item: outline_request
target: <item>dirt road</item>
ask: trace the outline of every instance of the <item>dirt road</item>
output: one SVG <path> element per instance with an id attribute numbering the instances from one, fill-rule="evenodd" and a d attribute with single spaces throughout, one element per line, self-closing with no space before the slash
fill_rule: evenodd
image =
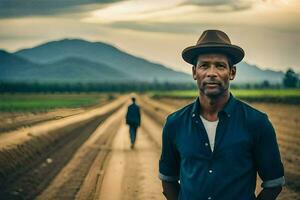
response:
<path id="1" fill-rule="evenodd" d="M 163 200 L 160 182 L 158 178 L 158 161 L 160 153 L 158 146 L 146 130 L 160 130 L 160 127 L 147 116 L 143 113 L 143 120 L 147 121 L 138 131 L 137 142 L 134 149 L 130 149 L 129 132 L 128 127 L 125 123 L 124 119 L 125 113 L 125 107 L 110 117 L 94 134 L 78 151 L 73 158 L 61 171 L 46 189 L 38 196 L 37 200 L 54 199 L 77 199 L 84 200 L 93 199 L 116 200 L 142 200 L 146 199 Z M 102 135 L 108 132 L 115 135 L 111 145 L 101 146 L 97 141 Z M 99 154 L 97 155 L 92 155 L 92 152 Z M 108 155 L 103 155 L 104 151 Z"/>
<path id="2" fill-rule="evenodd" d="M 161 132 L 164 121 L 167 114 L 177 109 L 180 106 L 161 101 L 155 101 L 146 97 L 139 97 L 138 102 L 142 108 L 142 127 L 138 129 L 137 141 L 134 149 L 130 149 L 129 132 L 128 128 L 124 120 L 127 106 L 130 102 L 129 98 L 119 107 L 115 104 L 104 109 L 102 115 L 94 117 L 90 119 L 85 115 L 74 117 L 76 124 L 69 122 L 69 119 L 62 120 L 59 124 L 63 130 L 71 132 L 66 139 L 62 140 L 61 145 L 54 145 L 52 150 L 45 153 L 39 152 L 42 156 L 35 159 L 37 160 L 30 164 L 31 168 L 14 174 L 15 179 L 10 179 L 9 183 L 11 187 L 0 187 L 0 199 L 10 199 L 15 200 L 19 199 L 58 200 L 135 200 L 163 200 L 161 184 L 158 178 L 158 162 L 160 154 L 161 142 Z M 15 145 L 16 141 L 21 142 L 31 141 L 24 132 L 17 134 L 3 137 L 0 143 L 0 147 L 4 147 L 8 144 Z M 299 194 L 296 187 L 287 187 L 283 192 L 278 199 L 280 200 L 299 199 Z M 75 130 L 63 129 L 62 122 L 79 127 Z M 42 130 L 46 124 L 38 128 L 33 127 L 33 130 Z M 38 132 L 31 132 L 38 137 Z M 91 111 L 91 116 L 94 116 L 94 111 Z M 47 132 L 42 132 L 42 135 L 47 135 Z M 0 148 L 0 161 L 2 152 Z M 21 151 L 26 155 L 27 151 Z"/>
<path id="3" fill-rule="evenodd" d="M 35 199 L 44 200 L 61 199 L 65 200 L 78 199 L 84 200 L 93 199 L 126 199 L 130 200 L 139 199 L 164 199 L 162 194 L 161 184 L 158 178 L 158 161 L 160 154 L 161 125 L 154 120 L 143 111 L 142 117 L 143 123 L 142 127 L 138 129 L 137 143 L 134 149 L 130 149 L 129 134 L 128 126 L 125 123 L 124 119 L 127 106 L 130 102 L 129 99 L 120 109 L 110 112 L 118 106 L 112 102 L 113 106 L 107 105 L 108 108 L 103 108 L 103 117 L 94 115 L 95 111 L 90 111 L 91 114 L 84 113 L 79 116 L 73 116 L 74 120 L 68 119 L 62 119 L 54 124 L 51 122 L 40 125 L 33 126 L 25 130 L 2 135 L 0 144 L 0 160 L 3 159 L 10 162 L 5 165 L 3 161 L 1 165 L 16 171 L 9 177 L 2 177 L 5 182 L 2 183 L 0 189 L 0 199 Z M 29 154 L 33 161 L 26 161 L 29 167 L 21 168 L 15 167 L 13 161 L 7 157 L 13 155 L 19 161 L 19 156 L 14 154 L 15 149 L 19 150 L 18 145 L 26 146 L 26 151 L 21 150 L 24 155 Z M 27 133 L 35 134 L 33 138 L 40 137 L 50 138 L 54 136 L 61 140 L 59 145 L 51 144 L 52 149 L 48 152 L 47 148 L 40 148 L 43 144 L 37 145 L 36 141 L 32 142 L 32 136 Z M 31 151 L 35 152 L 35 146 L 44 151 L 38 151 L 41 156 L 31 153 Z M 64 128 L 63 123 L 68 127 L 77 127 L 76 129 Z M 54 130 L 48 131 L 43 131 L 49 126 Z M 52 128 L 59 125 L 58 129 Z M 68 135 L 66 140 L 63 135 Z"/>
<path id="4" fill-rule="evenodd" d="M 116 114 L 127 98 L 122 97 L 102 107 L 93 109 L 81 114 L 59 120 L 47 122 L 20 130 L 6 133 L 0 135 L 0 199 L 33 199 L 48 187 L 52 180 L 58 178 L 65 166 L 70 166 L 70 163 L 76 155 L 81 155 L 82 160 L 76 159 L 86 166 L 74 165 L 75 169 L 74 174 L 71 174 L 73 178 L 67 179 L 72 182 L 79 176 L 78 180 L 84 180 L 85 175 L 89 171 L 90 166 L 101 150 L 102 155 L 105 151 L 98 147 L 105 146 L 113 138 L 115 130 L 118 128 L 119 120 L 115 120 L 114 124 L 107 128 L 111 118 L 115 119 Z M 91 140 L 99 144 L 96 148 L 82 148 L 88 145 Z M 103 134 L 98 133 L 99 128 Z M 77 183 L 81 185 L 82 181 Z M 70 185 L 66 182 L 66 186 Z M 95 137 L 99 138 L 96 141 Z"/>
<path id="5" fill-rule="evenodd" d="M 155 143 L 152 141 L 144 127 L 138 130 L 138 136 L 136 145 L 134 149 L 130 149 L 130 145 L 128 130 L 128 126 L 122 125 L 113 143 L 111 154 L 107 169 L 105 173 L 104 178 L 98 199 L 113 200 L 133 200 L 131 199 L 140 200 L 150 199 L 153 200 L 163 200 L 162 191 L 159 179 L 158 178 L 158 167 L 159 151 Z"/>

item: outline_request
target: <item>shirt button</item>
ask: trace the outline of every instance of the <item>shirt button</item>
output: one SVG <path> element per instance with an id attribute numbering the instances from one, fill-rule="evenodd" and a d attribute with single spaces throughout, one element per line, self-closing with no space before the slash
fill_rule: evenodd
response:
<path id="1" fill-rule="evenodd" d="M 206 141 L 205 146 L 208 146 L 208 143 Z"/>
<path id="2" fill-rule="evenodd" d="M 208 200 L 211 200 L 213 198 L 209 197 L 208 196 Z"/>
<path id="3" fill-rule="evenodd" d="M 192 117 L 195 117 L 195 114 L 193 112 Z"/>
<path id="4" fill-rule="evenodd" d="M 209 169 L 209 173 L 212 173 L 214 171 L 210 170 Z"/>
<path id="5" fill-rule="evenodd" d="M 198 121 L 195 122 L 198 123 Z"/>

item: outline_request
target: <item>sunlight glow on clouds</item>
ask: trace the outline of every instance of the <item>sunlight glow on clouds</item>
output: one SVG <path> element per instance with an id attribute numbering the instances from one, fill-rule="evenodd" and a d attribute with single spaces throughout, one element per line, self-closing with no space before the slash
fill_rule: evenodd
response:
<path id="1" fill-rule="evenodd" d="M 287 21 L 296 24 L 300 15 L 295 5 L 300 5 L 296 0 L 213 0 L 215 1 L 207 0 L 151 0 L 131 0 L 127 1 L 114 3 L 104 8 L 93 11 L 86 17 L 82 19 L 83 22 L 105 24 L 113 24 L 119 22 L 154 22 L 176 22 L 180 23 L 186 21 L 187 23 L 191 22 L 195 22 L 207 24 L 209 23 L 242 24 L 262 24 L 275 25 L 280 23 L 284 27 Z"/>
<path id="2" fill-rule="evenodd" d="M 142 0 L 130 0 L 132 1 L 128 1 L 116 3 L 103 9 L 101 9 L 91 12 L 91 17 L 88 18 L 84 21 L 91 22 L 97 22 L 108 23 L 117 21 L 134 20 L 143 20 L 148 18 L 154 13 L 158 11 L 169 9 L 183 2 L 185 0 L 163 0 L 165 1 L 157 0 L 148 1 Z"/>

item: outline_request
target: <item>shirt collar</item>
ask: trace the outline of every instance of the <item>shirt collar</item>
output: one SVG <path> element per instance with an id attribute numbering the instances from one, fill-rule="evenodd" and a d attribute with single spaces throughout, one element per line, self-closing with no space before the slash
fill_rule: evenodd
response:
<path id="1" fill-rule="evenodd" d="M 229 117 L 231 116 L 235 109 L 236 101 L 235 97 L 230 92 L 230 96 L 227 102 L 223 108 L 219 113 L 224 113 Z M 192 108 L 192 117 L 199 116 L 200 114 L 200 109 L 201 109 L 200 105 L 199 96 L 198 96 L 195 101 Z"/>

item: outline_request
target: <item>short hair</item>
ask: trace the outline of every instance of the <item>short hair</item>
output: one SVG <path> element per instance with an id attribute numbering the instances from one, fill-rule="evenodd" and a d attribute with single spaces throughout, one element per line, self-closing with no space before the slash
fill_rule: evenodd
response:
<path id="1" fill-rule="evenodd" d="M 137 100 L 135 99 L 137 98 L 133 97 L 130 99 L 134 102 Z"/>
<path id="2" fill-rule="evenodd" d="M 230 69 L 234 66 L 232 62 L 232 60 L 230 56 L 229 55 L 220 53 L 221 54 L 225 56 L 226 56 L 228 63 Z M 194 60 L 194 65 L 192 66 L 196 67 L 198 60 L 198 59 L 200 55 L 198 55 Z"/>

